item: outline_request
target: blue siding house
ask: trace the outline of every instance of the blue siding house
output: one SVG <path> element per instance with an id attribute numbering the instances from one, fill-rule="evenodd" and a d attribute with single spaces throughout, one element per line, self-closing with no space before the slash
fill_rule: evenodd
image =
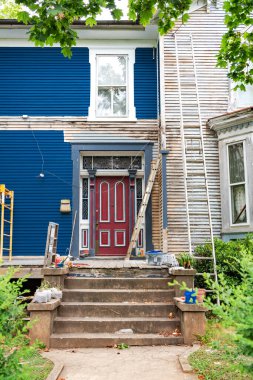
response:
<path id="1" fill-rule="evenodd" d="M 65 255 L 70 245 L 72 227 L 74 235 L 72 251 L 73 255 L 125 256 L 151 164 L 158 151 L 158 96 L 157 89 L 158 78 L 157 33 L 155 27 L 143 28 L 135 24 L 113 23 L 100 24 L 91 30 L 78 26 L 79 40 L 71 59 L 65 58 L 58 47 L 36 48 L 27 39 L 27 27 L 6 19 L 0 27 L 0 183 L 14 191 L 15 200 L 14 207 L 13 256 L 44 256 L 48 222 L 59 223 L 58 253 Z M 159 248 L 160 240 L 159 223 L 152 224 L 152 213 L 159 219 L 159 191 L 154 191 L 141 232 L 138 243 L 138 249 L 143 251 L 154 247 Z M 61 200 L 70 200 L 71 212 L 65 213 L 60 211 Z"/>

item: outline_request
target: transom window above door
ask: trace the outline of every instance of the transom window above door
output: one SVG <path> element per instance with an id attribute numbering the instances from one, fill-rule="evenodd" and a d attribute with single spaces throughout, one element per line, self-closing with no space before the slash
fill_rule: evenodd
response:
<path id="1" fill-rule="evenodd" d="M 138 156 L 84 156 L 83 159 L 83 169 L 101 169 L 106 170 L 133 169 L 141 170 L 142 168 L 142 157 Z"/>
<path id="2" fill-rule="evenodd" d="M 118 49 L 114 48 L 108 49 L 104 49 L 90 48 L 91 82 L 91 95 L 88 120 L 112 120 L 110 121 L 117 120 L 136 120 L 134 102 L 134 71 L 135 49 Z"/>

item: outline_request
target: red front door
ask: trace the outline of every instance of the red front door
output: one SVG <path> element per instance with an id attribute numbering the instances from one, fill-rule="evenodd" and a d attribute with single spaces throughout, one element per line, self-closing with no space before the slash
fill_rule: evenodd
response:
<path id="1" fill-rule="evenodd" d="M 96 182 L 96 235 L 95 254 L 99 256 L 102 255 L 122 256 L 126 255 L 129 242 L 129 177 L 97 177 Z"/>

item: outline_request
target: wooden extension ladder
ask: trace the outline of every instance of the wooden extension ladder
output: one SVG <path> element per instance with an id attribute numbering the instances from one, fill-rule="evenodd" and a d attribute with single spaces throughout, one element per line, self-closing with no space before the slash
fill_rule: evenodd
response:
<path id="1" fill-rule="evenodd" d="M 193 255 L 196 260 L 213 260 L 213 273 L 209 274 L 214 276 L 216 282 L 218 282 L 216 263 L 216 259 L 211 209 L 208 182 L 202 120 L 201 114 L 196 63 L 195 59 L 193 38 L 191 34 L 175 35 L 175 50 L 177 65 L 177 70 L 180 110 L 180 130 L 182 146 L 182 152 L 186 206 L 187 225 L 189 249 L 191 255 L 194 251 L 193 245 L 203 244 L 209 241 L 212 247 L 212 257 L 200 257 Z M 203 275 L 203 273 L 199 273 L 196 275 Z"/>
<path id="2" fill-rule="evenodd" d="M 159 155 L 155 162 L 152 163 L 150 174 L 147 183 L 145 191 L 135 224 L 132 234 L 130 242 L 125 259 L 129 260 L 133 250 L 136 248 L 137 242 L 139 235 L 143 222 L 145 215 L 146 209 L 149 201 L 153 186 L 154 182 L 159 166 L 161 160 L 161 156 L 159 153 Z"/>
<path id="3" fill-rule="evenodd" d="M 12 255 L 13 233 L 13 221 L 14 199 L 14 191 L 8 190 L 4 184 L 0 184 L 0 197 L 1 217 L 0 224 L 1 222 L 0 235 L 0 261 L 3 257 L 6 250 L 7 251 L 9 260 L 12 260 Z"/>

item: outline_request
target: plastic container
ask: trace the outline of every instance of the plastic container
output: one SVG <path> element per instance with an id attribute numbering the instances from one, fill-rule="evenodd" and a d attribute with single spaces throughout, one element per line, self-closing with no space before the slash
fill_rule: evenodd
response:
<path id="1" fill-rule="evenodd" d="M 162 265 L 162 257 L 164 254 L 159 250 L 154 250 L 146 252 L 146 255 L 148 259 L 148 264 L 151 265 Z"/>
<path id="2" fill-rule="evenodd" d="M 52 288 L 50 289 L 51 293 L 51 297 L 54 299 L 61 299 L 62 297 L 62 291 L 57 289 L 58 288 Z"/>
<path id="3" fill-rule="evenodd" d="M 191 290 L 189 291 L 185 291 L 184 295 L 185 297 L 185 303 L 188 304 L 196 304 L 197 297 L 196 292 L 195 290 Z"/>

